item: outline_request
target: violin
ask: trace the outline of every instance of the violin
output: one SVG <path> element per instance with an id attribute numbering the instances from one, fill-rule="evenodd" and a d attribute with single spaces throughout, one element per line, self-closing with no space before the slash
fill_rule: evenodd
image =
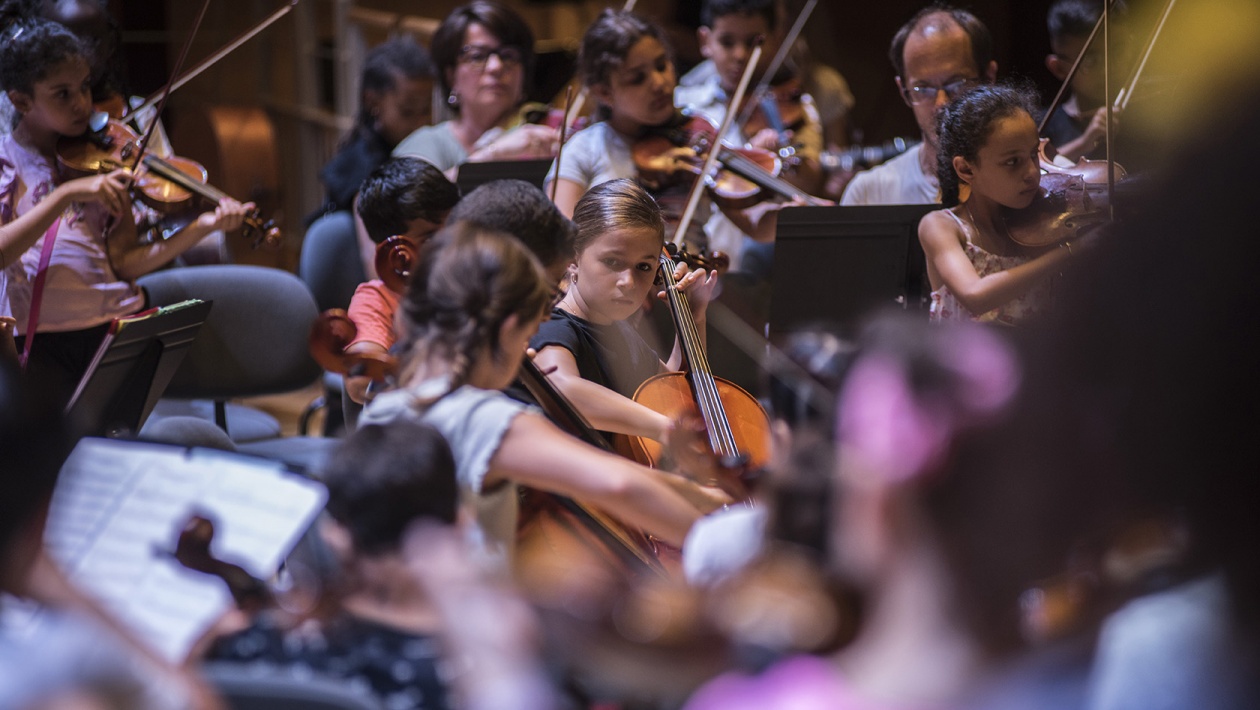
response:
<path id="1" fill-rule="evenodd" d="M 746 498 L 750 473 L 765 467 L 770 455 L 770 423 L 766 412 L 752 395 L 737 385 L 713 374 L 685 293 L 678 290 L 674 275 L 676 247 L 667 243 L 660 256 L 660 272 L 666 288 L 667 300 L 676 328 L 684 357 L 685 371 L 658 374 L 644 382 L 634 394 L 634 401 L 676 419 L 682 413 L 693 410 L 697 412 L 710 448 L 723 470 L 737 473 L 743 480 L 734 485 L 725 476 L 722 481 L 724 488 L 743 488 L 741 498 Z M 658 466 L 664 451 L 661 444 L 647 437 L 618 436 L 615 442 L 620 452 L 645 465 Z"/>
<path id="2" fill-rule="evenodd" d="M 1032 203 L 1025 209 L 1004 211 L 1004 220 L 1011 239 L 1020 245 L 1036 248 L 1067 242 L 1078 237 L 1086 230 L 1111 221 L 1108 173 L 1108 161 L 1082 159 L 1073 167 L 1061 167 L 1054 162 L 1048 139 L 1042 139 L 1039 150 L 1042 173 L 1040 187 Z M 1113 163 L 1115 179 L 1123 179 L 1127 174 L 1121 166 Z"/>
<path id="3" fill-rule="evenodd" d="M 179 212 L 192 206 L 194 198 L 198 197 L 214 204 L 229 196 L 207 183 L 206 169 L 195 161 L 180 157 L 164 158 L 145 152 L 134 179 L 133 189 L 143 203 L 164 214 Z M 81 137 L 62 137 L 57 143 L 57 158 L 66 173 L 76 177 L 97 174 L 132 166 L 140 149 L 138 135 L 121 122 L 109 120 L 97 128 L 91 128 Z M 255 207 L 246 216 L 243 230 L 254 246 L 278 247 L 282 234 L 272 220 L 263 218 Z"/>
<path id="4" fill-rule="evenodd" d="M 760 94 L 753 97 L 756 102 L 743 125 L 744 134 L 750 136 L 754 135 L 766 129 L 773 129 L 780 137 L 780 144 L 787 143 L 786 132 L 800 128 L 805 122 L 805 113 L 802 99 L 805 93 L 799 78 L 785 74 L 780 81 L 771 83 Z"/>
<path id="5" fill-rule="evenodd" d="M 710 193 L 718 204 L 731 209 L 744 209 L 772 195 L 801 200 L 810 205 L 825 204 L 779 176 L 783 163 L 777 155 L 760 149 L 730 147 L 718 140 L 718 127 L 706 117 L 683 110 L 673 123 L 650 132 L 633 145 L 632 154 L 641 179 L 659 188 L 677 182 L 683 177 L 697 177 L 702 169 L 698 162 L 716 146 L 718 150 L 717 161 L 725 168 L 705 178 Z M 674 160 L 675 148 L 686 148 L 690 153 L 684 161 Z"/>

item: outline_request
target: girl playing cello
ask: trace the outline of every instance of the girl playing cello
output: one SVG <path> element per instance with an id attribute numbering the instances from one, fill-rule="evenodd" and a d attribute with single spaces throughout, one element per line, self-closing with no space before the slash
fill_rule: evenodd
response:
<path id="1" fill-rule="evenodd" d="M 551 379 L 596 428 L 663 441 L 670 424 L 669 418 L 631 400 L 638 386 L 656 373 L 680 370 L 681 353 L 677 343 L 668 363 L 664 363 L 626 320 L 636 313 L 653 285 L 664 240 L 664 221 L 654 199 L 632 180 L 618 179 L 595 186 L 578 201 L 573 216 L 579 232 L 575 241 L 576 261 L 570 268 L 570 287 L 529 345 L 539 352 L 536 361 L 545 370 L 552 371 Z M 678 266 L 679 289 L 688 293 L 692 312 L 703 339 L 705 314 L 717 277 L 703 269 L 688 273 L 686 265 Z"/>

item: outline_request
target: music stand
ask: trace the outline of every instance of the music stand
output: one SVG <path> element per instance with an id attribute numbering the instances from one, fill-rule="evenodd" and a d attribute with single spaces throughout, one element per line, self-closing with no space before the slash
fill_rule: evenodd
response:
<path id="1" fill-rule="evenodd" d="M 526 181 L 541 189 L 553 161 L 549 159 L 479 162 L 466 162 L 460 165 L 456 182 L 462 195 L 466 195 L 479 186 L 487 182 L 503 179 L 517 179 Z"/>
<path id="2" fill-rule="evenodd" d="M 799 330 L 821 324 L 835 326 L 849 333 L 869 311 L 880 306 L 898 304 L 910 310 L 924 309 L 929 290 L 926 273 L 926 263 L 917 235 L 920 218 L 940 205 L 894 205 L 890 206 L 862 206 L 794 207 L 782 209 L 778 218 L 769 324 L 772 338 L 777 339 Z"/>
<path id="3" fill-rule="evenodd" d="M 174 375 L 210 310 L 213 302 L 197 300 L 159 309 L 150 314 L 118 320 L 104 340 L 66 408 L 67 414 L 87 428 L 88 435 L 134 434 L 138 432 Z"/>

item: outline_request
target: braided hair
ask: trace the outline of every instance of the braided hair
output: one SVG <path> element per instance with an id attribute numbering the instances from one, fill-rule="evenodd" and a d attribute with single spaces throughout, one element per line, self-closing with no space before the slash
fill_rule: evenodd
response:
<path id="1" fill-rule="evenodd" d="M 946 208 L 959 205 L 960 181 L 953 164 L 954 157 L 960 156 L 970 162 L 975 162 L 980 149 L 991 135 L 997 120 L 1024 112 L 1031 116 L 1035 114 L 1038 99 L 1032 89 L 1010 84 L 978 85 L 940 109 L 936 117 L 938 136 L 937 175 L 942 197 L 941 202 Z"/>
<path id="2" fill-rule="evenodd" d="M 502 325 L 513 315 L 523 321 L 540 317 L 550 309 L 552 296 L 543 268 L 536 257 L 515 237 L 465 222 L 459 222 L 443 229 L 424 246 L 403 301 L 404 324 L 411 360 L 418 365 L 433 359 L 446 359 L 451 363 L 449 393 L 467 382 L 473 362 L 485 351 L 499 359 L 499 336 Z"/>

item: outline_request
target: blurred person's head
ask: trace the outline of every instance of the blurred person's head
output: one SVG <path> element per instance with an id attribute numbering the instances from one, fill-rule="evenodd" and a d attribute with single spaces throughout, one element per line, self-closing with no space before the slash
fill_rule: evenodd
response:
<path id="1" fill-rule="evenodd" d="M 396 145 L 411 133 L 429 122 L 432 114 L 432 92 L 435 71 L 428 52 L 411 38 L 403 37 L 389 40 L 371 49 L 366 55 L 360 81 L 359 112 L 356 121 L 357 128 L 374 131 L 390 146 Z"/>
<path id="2" fill-rule="evenodd" d="M 321 478 L 329 490 L 327 506 L 328 513 L 348 532 L 355 553 L 369 556 L 400 551 L 405 531 L 418 520 L 447 525 L 455 523 L 458 506 L 458 492 L 453 455 L 444 437 L 430 425 L 404 420 L 398 420 L 384 425 L 368 425 L 358 428 L 335 449 L 324 466 Z"/>

